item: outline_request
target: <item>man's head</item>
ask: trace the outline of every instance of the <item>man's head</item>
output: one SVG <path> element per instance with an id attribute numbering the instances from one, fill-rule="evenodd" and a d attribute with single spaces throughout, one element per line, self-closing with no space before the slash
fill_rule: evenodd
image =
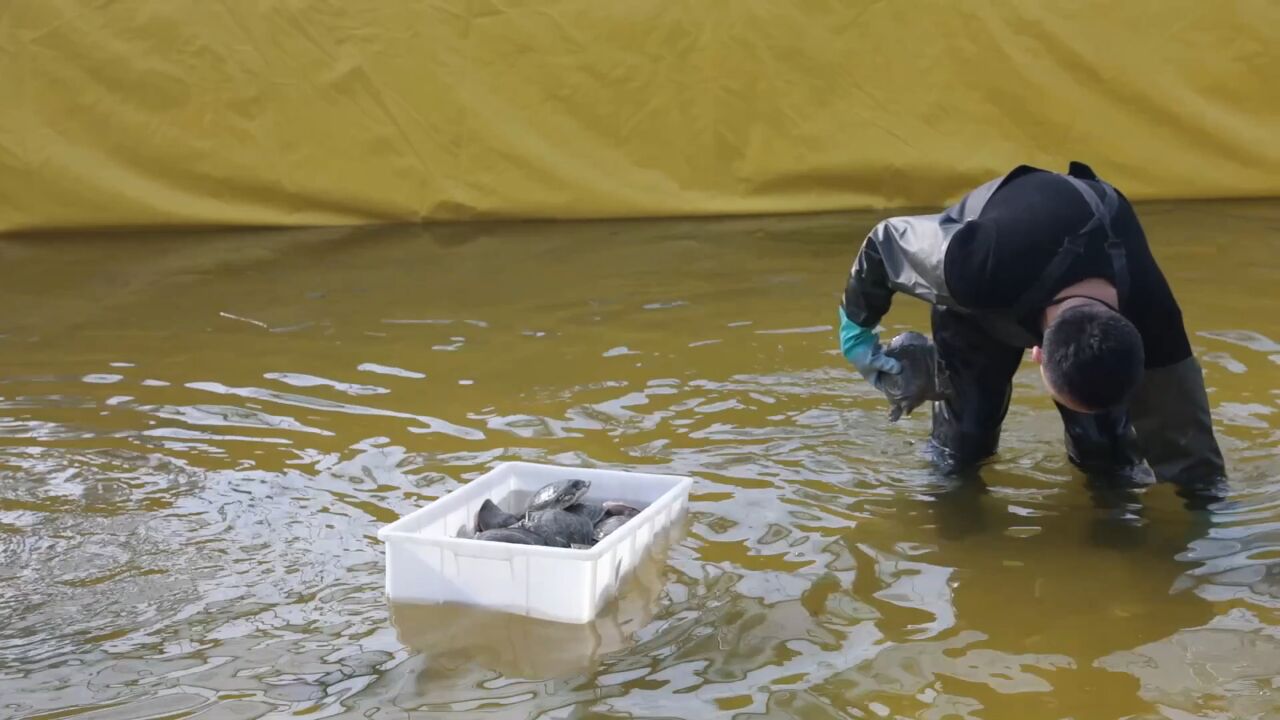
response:
<path id="1" fill-rule="evenodd" d="M 1033 356 L 1041 365 L 1041 373 L 1048 390 L 1059 403 L 1078 412 L 1093 413 L 1126 403 L 1143 376 L 1144 356 L 1142 339 L 1136 328 L 1123 316 L 1100 303 L 1085 301 L 1064 308 L 1046 328 L 1042 347 L 1035 348 Z"/>

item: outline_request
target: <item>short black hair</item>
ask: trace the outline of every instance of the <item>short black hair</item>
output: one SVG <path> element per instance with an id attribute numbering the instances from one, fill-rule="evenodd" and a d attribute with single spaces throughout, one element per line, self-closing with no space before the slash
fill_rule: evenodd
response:
<path id="1" fill-rule="evenodd" d="M 1090 302 L 1065 308 L 1045 330 L 1042 351 L 1045 374 L 1054 390 L 1067 396 L 1075 403 L 1092 411 L 1102 411 L 1126 403 L 1142 378 L 1145 359 L 1142 338 L 1135 326 L 1120 314 L 1100 304 Z"/>

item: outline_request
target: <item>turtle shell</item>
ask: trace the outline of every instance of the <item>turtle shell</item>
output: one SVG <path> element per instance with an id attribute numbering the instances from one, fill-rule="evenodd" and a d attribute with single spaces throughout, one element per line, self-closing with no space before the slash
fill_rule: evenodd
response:
<path id="1" fill-rule="evenodd" d="M 547 545 L 546 540 L 539 534 L 527 529 L 518 527 L 510 527 L 506 528 L 498 528 L 482 532 L 476 535 L 474 539 L 498 542 L 533 545 Z"/>
<path id="2" fill-rule="evenodd" d="M 596 541 L 600 541 L 615 531 L 631 519 L 631 516 L 623 515 L 609 515 L 596 524 L 593 530 L 592 536 Z"/>
<path id="3" fill-rule="evenodd" d="M 491 500 L 486 499 L 477 513 L 475 526 L 479 532 L 495 529 L 511 527 L 521 520 L 519 516 L 513 515 L 504 511 Z"/>
<path id="4" fill-rule="evenodd" d="M 526 513 L 532 513 L 544 510 L 555 509 L 563 509 L 580 501 L 589 489 L 590 483 L 580 479 L 567 479 L 554 482 L 544 486 L 531 496 Z"/>
<path id="5" fill-rule="evenodd" d="M 583 517 L 593 525 L 605 516 L 606 512 L 605 506 L 601 504 L 588 502 L 579 502 L 565 508 L 566 511 Z"/>
<path id="6" fill-rule="evenodd" d="M 564 510 L 552 509 L 530 513 L 522 525 L 550 541 L 554 539 L 563 541 L 566 547 L 572 544 L 591 544 L 593 540 L 593 526 L 585 517 Z"/>

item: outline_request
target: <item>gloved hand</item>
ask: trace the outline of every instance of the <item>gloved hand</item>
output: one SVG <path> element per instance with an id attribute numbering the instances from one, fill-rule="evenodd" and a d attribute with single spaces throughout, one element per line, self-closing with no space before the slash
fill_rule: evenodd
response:
<path id="1" fill-rule="evenodd" d="M 842 353 L 864 378 L 878 387 L 877 378 L 880 373 L 898 374 L 902 368 L 898 361 L 884 354 L 877 335 L 874 330 L 861 327 L 849 320 L 842 306 L 838 309 L 841 322 L 839 334 Z"/>

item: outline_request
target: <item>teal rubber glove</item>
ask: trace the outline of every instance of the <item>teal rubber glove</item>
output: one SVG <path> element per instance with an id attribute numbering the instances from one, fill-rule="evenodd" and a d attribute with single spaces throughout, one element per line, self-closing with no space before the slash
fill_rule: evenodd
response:
<path id="1" fill-rule="evenodd" d="M 844 356 L 858 371 L 867 380 L 878 388 L 877 378 L 880 372 L 895 374 L 901 373 L 901 366 L 898 361 L 883 354 L 878 335 L 871 329 L 864 328 L 849 320 L 841 305 L 839 312 L 841 322 L 839 334 L 841 349 Z"/>

